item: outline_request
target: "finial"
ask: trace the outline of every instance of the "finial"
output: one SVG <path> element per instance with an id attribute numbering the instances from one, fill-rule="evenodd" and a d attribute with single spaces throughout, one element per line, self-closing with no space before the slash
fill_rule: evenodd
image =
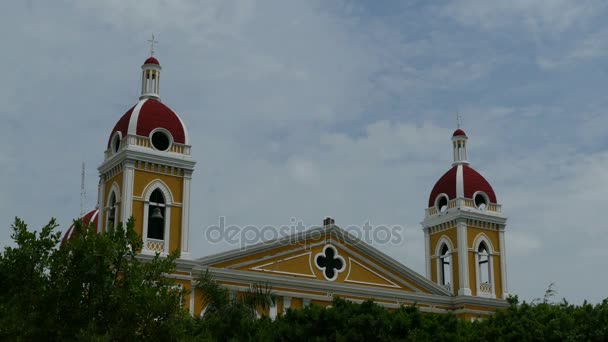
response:
<path id="1" fill-rule="evenodd" d="M 462 117 L 458 111 L 456 117 L 457 124 L 457 128 L 460 129 L 461 127 L 461 123 Z"/>
<path id="2" fill-rule="evenodd" d="M 146 41 L 150 43 L 150 55 L 153 56 L 154 54 L 154 44 L 159 42 L 155 40 L 154 34 L 152 34 L 151 39 Z"/>

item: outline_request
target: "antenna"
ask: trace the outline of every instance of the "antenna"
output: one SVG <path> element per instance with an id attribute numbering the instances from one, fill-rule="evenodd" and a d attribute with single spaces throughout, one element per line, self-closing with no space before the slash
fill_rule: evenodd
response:
<path id="1" fill-rule="evenodd" d="M 86 198 L 85 179 L 85 162 L 82 162 L 81 179 L 81 186 L 80 197 L 81 195 L 80 202 L 80 215 L 81 217 L 85 214 L 84 209 L 85 202 Z"/>

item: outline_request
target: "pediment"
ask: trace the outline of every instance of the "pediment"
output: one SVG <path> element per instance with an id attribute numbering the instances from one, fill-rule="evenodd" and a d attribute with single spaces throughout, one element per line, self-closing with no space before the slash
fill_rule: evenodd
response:
<path id="1" fill-rule="evenodd" d="M 329 282 L 421 293 L 430 293 L 447 295 L 451 294 L 417 273 L 364 242 L 353 237 L 337 226 L 318 228 L 302 233 L 298 236 L 292 236 L 266 243 L 255 245 L 245 249 L 230 251 L 199 259 L 202 266 L 266 274 L 275 277 L 285 277 L 305 279 L 312 282 Z"/>

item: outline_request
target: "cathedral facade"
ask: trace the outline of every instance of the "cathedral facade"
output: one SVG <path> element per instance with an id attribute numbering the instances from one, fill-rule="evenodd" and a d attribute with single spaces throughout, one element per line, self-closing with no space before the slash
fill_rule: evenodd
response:
<path id="1" fill-rule="evenodd" d="M 197 279 L 207 271 L 233 294 L 246 291 L 254 284 L 262 282 L 270 285 L 278 300 L 265 314 L 273 317 L 289 308 L 299 308 L 312 304 L 329 306 L 334 296 L 357 302 L 370 299 L 388 308 L 397 308 L 402 305 L 416 305 L 422 312 L 453 313 L 467 320 L 484 317 L 507 305 L 506 299 L 508 295 L 504 233 L 506 221 L 491 185 L 469 165 L 467 158 L 467 135 L 459 127 L 452 136 L 453 165 L 432 188 L 422 223 L 425 248 L 425 275 L 420 274 L 342 229 L 330 218 L 325 219 L 321 226 L 267 242 L 196 259 L 192 258 L 189 242 L 191 181 L 195 167 L 185 122 L 160 100 L 160 77 L 162 68 L 157 58 L 149 57 L 141 67 L 141 95 L 138 102 L 119 118 L 109 136 L 100 168 L 97 208 L 83 216 L 84 223 L 93 222 L 99 233 L 135 217 L 135 229 L 144 242 L 140 257 L 147 260 L 157 254 L 166 255 L 176 250 L 181 251 L 176 270 L 171 276 L 188 292 L 183 305 L 194 315 L 204 314 L 202 295 L 195 287 Z M 71 238 L 73 227 L 66 232 L 65 239 Z"/>

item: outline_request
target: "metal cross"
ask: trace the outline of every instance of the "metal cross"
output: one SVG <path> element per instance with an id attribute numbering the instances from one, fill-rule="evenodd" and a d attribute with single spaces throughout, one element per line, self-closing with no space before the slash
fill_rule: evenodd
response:
<path id="1" fill-rule="evenodd" d="M 152 38 L 149 40 L 146 41 L 150 43 L 150 55 L 153 56 L 154 54 L 154 44 L 159 42 L 155 40 L 154 34 L 152 34 Z"/>
<path id="2" fill-rule="evenodd" d="M 456 116 L 457 122 L 457 128 L 460 128 L 461 126 L 462 117 L 458 111 Z"/>

